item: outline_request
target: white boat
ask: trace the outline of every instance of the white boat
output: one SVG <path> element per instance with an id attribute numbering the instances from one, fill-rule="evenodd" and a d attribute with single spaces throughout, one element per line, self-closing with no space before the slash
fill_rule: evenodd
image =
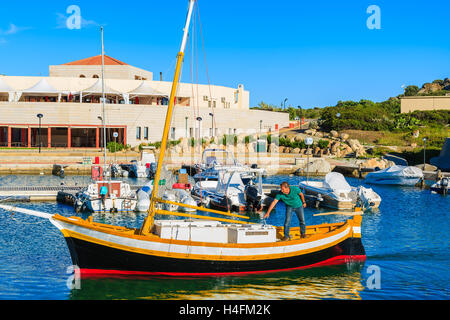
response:
<path id="1" fill-rule="evenodd" d="M 219 171 L 226 170 L 240 172 L 241 178 L 244 184 L 247 185 L 255 176 L 255 169 L 237 162 L 231 153 L 223 149 L 206 149 L 202 155 L 202 162 L 194 166 L 196 173 L 193 177 L 195 182 L 208 180 L 217 181 L 219 177 Z"/>
<path id="2" fill-rule="evenodd" d="M 299 183 L 299 186 L 303 191 L 306 196 L 322 197 L 321 205 L 332 208 L 339 209 L 351 209 L 355 206 L 356 198 L 356 192 L 347 182 L 342 174 L 335 172 L 331 172 L 325 176 L 324 181 L 303 181 Z"/>
<path id="3" fill-rule="evenodd" d="M 411 166 L 400 166 L 396 165 L 386 169 L 378 171 L 368 173 L 365 179 L 365 183 L 375 184 L 396 185 L 415 186 L 424 176 L 422 170 L 419 168 Z"/>
<path id="4" fill-rule="evenodd" d="M 259 210 L 270 202 L 271 198 L 265 195 L 262 188 L 262 175 L 260 170 L 251 168 L 249 172 L 258 174 L 258 182 L 250 182 L 245 186 L 241 176 L 241 172 L 230 169 L 225 170 L 221 169 L 218 173 L 218 180 L 197 181 L 191 193 L 198 199 L 210 208 L 223 211 L 245 212 Z"/>
<path id="5" fill-rule="evenodd" d="M 141 159 L 138 161 L 134 160 L 131 162 L 130 173 L 129 173 L 131 177 L 140 178 L 150 178 L 152 174 L 152 165 L 156 162 L 154 154 L 143 151 L 141 154 Z"/>
<path id="6" fill-rule="evenodd" d="M 381 198 L 373 189 L 362 187 L 364 186 L 354 187 L 350 186 L 343 175 L 337 172 L 331 172 L 325 176 L 324 181 L 304 181 L 300 182 L 299 186 L 304 192 L 305 196 L 308 196 L 321 199 L 320 205 L 327 207 L 346 210 L 348 209 L 352 209 L 357 206 L 361 206 L 365 209 L 369 209 L 378 208 L 381 202 Z"/>
<path id="7" fill-rule="evenodd" d="M 136 196 L 132 191 L 129 184 L 119 181 L 96 181 L 83 190 L 77 193 L 76 208 L 81 211 L 100 212 L 131 212 L 135 210 L 137 201 Z M 107 187 L 108 192 L 103 202 L 100 194 L 100 190 L 103 186 Z"/>
<path id="8" fill-rule="evenodd" d="M 357 191 L 361 206 L 365 209 L 373 209 L 378 208 L 381 202 L 381 197 L 372 189 L 361 186 L 356 189 Z"/>
<path id="9" fill-rule="evenodd" d="M 430 188 L 431 191 L 437 193 L 443 194 L 445 195 L 449 193 L 449 189 L 450 179 L 445 177 L 433 184 Z"/>

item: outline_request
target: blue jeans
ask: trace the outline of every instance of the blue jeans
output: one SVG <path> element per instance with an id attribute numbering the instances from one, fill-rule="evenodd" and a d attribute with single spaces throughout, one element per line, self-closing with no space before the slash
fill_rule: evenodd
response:
<path id="1" fill-rule="evenodd" d="M 296 214 L 299 221 L 300 229 L 302 235 L 304 235 L 306 231 L 305 230 L 306 226 L 305 228 L 304 212 L 303 207 L 295 208 L 289 207 L 291 206 L 286 206 L 286 216 L 284 228 L 284 234 L 286 238 L 289 237 L 290 226 L 291 224 L 292 212 L 293 210 Z"/>

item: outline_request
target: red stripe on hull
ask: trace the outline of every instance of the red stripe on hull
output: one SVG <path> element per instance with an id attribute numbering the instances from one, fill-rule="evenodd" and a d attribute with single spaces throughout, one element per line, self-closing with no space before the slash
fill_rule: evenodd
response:
<path id="1" fill-rule="evenodd" d="M 218 273 L 179 273 L 151 272 L 131 271 L 113 270 L 91 269 L 79 269 L 80 275 L 87 277 L 103 277 L 119 275 L 134 276 L 165 276 L 182 277 L 191 276 L 196 277 L 207 276 L 237 276 L 255 274 L 261 274 L 306 269 L 310 268 L 328 266 L 345 264 L 351 262 L 363 262 L 367 259 L 365 255 L 355 255 L 351 256 L 345 255 L 337 256 L 311 265 L 287 269 L 269 270 L 260 271 L 242 272 Z"/>

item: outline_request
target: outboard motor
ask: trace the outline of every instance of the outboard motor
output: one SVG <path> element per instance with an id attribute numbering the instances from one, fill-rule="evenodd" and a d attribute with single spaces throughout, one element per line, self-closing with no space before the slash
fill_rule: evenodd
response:
<path id="1" fill-rule="evenodd" d="M 246 202 L 247 210 L 254 212 L 259 211 L 261 208 L 261 196 L 258 191 L 257 187 L 253 185 L 247 185 L 245 189 Z"/>
<path id="2" fill-rule="evenodd" d="M 147 178 L 151 179 L 155 179 L 154 178 L 157 168 L 157 163 L 150 163 L 149 168 L 149 177 Z"/>
<path id="3" fill-rule="evenodd" d="M 449 180 L 448 178 L 442 178 L 441 182 L 441 186 L 442 192 L 444 195 L 447 194 L 448 190 Z"/>

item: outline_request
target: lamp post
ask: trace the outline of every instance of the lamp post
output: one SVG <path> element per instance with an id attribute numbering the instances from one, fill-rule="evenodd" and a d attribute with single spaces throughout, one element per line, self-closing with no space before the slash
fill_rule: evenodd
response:
<path id="1" fill-rule="evenodd" d="M 215 136 L 214 135 L 214 115 L 213 113 L 209 113 L 209 116 L 211 116 L 211 137 Z"/>
<path id="2" fill-rule="evenodd" d="M 96 117 L 101 121 L 103 127 L 103 118 L 100 116 Z M 100 142 L 102 147 L 101 150 L 103 153 L 103 146 L 104 148 L 103 144 L 103 140 L 102 138 Z"/>
<path id="3" fill-rule="evenodd" d="M 201 121 L 203 120 L 202 117 L 197 117 L 196 119 L 198 122 L 199 127 L 198 130 L 199 133 L 200 147 L 201 145 L 200 149 L 201 151 L 202 146 L 202 142 L 201 127 Z"/>
<path id="4" fill-rule="evenodd" d="M 188 138 L 188 117 L 185 117 L 185 137 Z"/>
<path id="5" fill-rule="evenodd" d="M 309 137 L 305 139 L 305 143 L 307 146 L 307 183 L 309 179 L 309 155 L 310 147 L 313 143 L 314 142 L 312 138 Z"/>
<path id="6" fill-rule="evenodd" d="M 37 116 L 39 119 L 39 153 L 41 153 L 41 143 L 42 145 L 41 140 L 41 119 L 43 118 L 43 114 L 37 114 Z"/>
<path id="7" fill-rule="evenodd" d="M 262 133 L 262 126 L 263 120 L 260 120 L 260 136 Z"/>
<path id="8" fill-rule="evenodd" d="M 287 100 L 288 102 L 288 97 L 287 99 L 286 97 L 283 103 L 283 110 L 285 110 L 286 104 Z"/>

